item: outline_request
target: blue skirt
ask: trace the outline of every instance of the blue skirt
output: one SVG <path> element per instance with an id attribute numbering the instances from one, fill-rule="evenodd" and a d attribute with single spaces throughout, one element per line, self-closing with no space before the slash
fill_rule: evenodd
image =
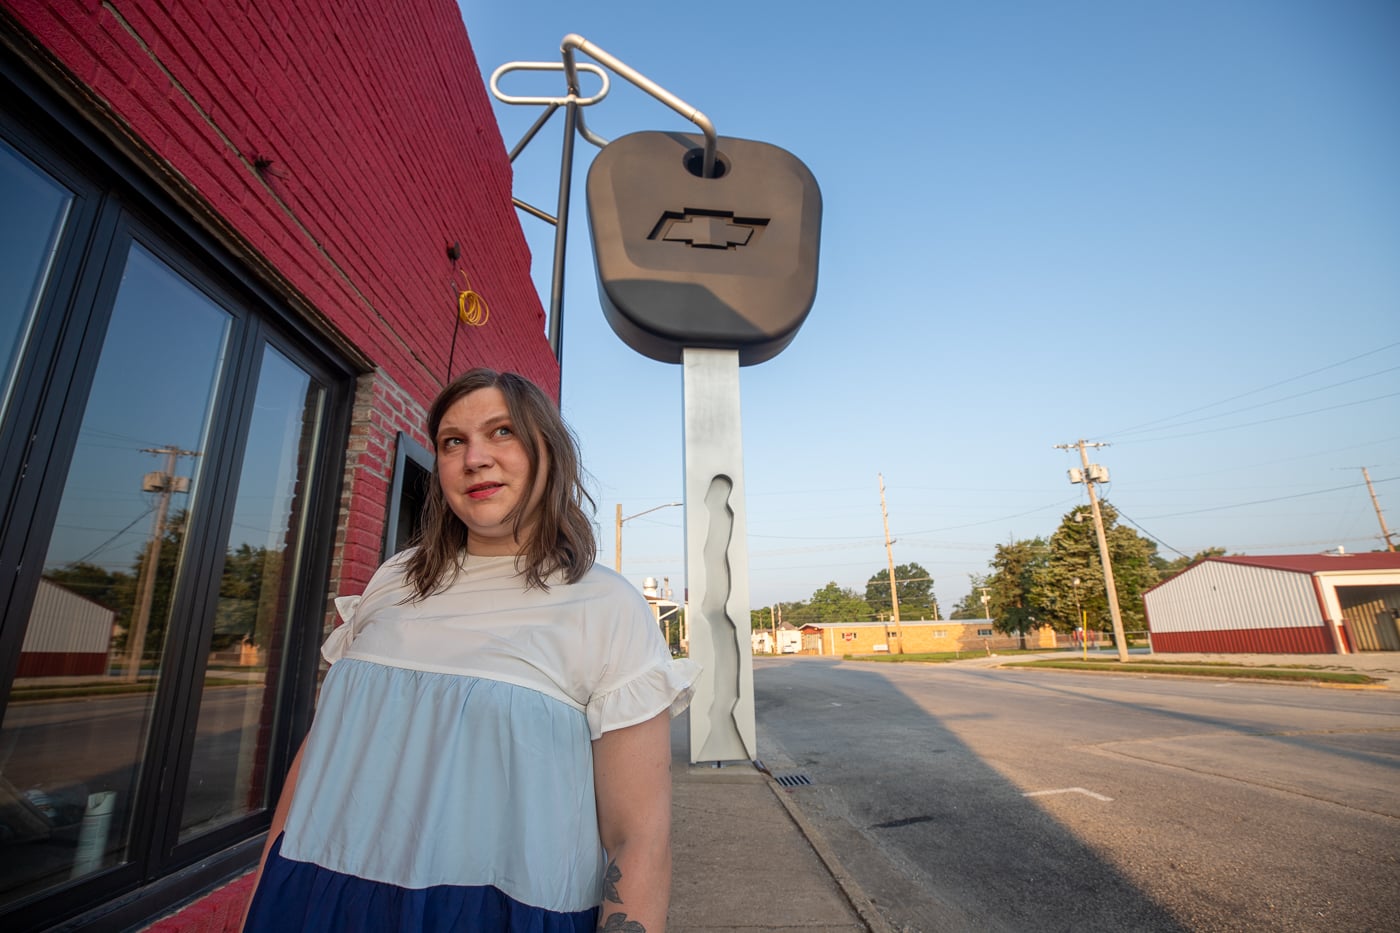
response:
<path id="1" fill-rule="evenodd" d="M 405 933 L 446 933 L 450 931 L 509 931 L 513 933 L 591 933 L 597 928 L 597 907 L 568 914 L 522 904 L 489 885 L 468 886 L 446 885 L 417 889 L 370 881 L 281 857 L 281 836 L 275 841 L 250 908 L 245 933 Z"/>

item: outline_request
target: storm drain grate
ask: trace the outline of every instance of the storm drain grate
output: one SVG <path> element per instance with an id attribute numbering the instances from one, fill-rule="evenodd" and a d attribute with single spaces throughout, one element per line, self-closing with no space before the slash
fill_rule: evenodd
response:
<path id="1" fill-rule="evenodd" d="M 813 782 L 804 774 L 786 774 L 788 775 L 775 776 L 775 780 L 782 786 L 786 787 L 805 786 L 811 786 Z"/>

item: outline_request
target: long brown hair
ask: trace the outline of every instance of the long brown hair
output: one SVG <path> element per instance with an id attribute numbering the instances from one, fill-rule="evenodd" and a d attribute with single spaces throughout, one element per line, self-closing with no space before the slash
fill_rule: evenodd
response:
<path id="1" fill-rule="evenodd" d="M 586 501 L 591 512 L 595 502 L 583 487 L 576 440 L 549 397 L 532 382 L 514 373 L 475 367 L 444 387 L 430 407 L 426 428 L 435 453 L 434 475 L 428 486 L 421 529 L 413 542 L 418 548 L 406 561 L 405 575 L 412 588 L 411 601 L 420 601 L 454 580 L 467 546 L 468 529 L 450 507 L 443 492 L 436 464 L 437 432 L 448 409 L 460 399 L 480 389 L 495 388 L 503 394 L 512 425 L 527 454 L 531 475 L 537 478 L 543 461 L 545 465 L 544 491 L 534 516 L 525 515 L 529 497 L 524 497 L 511 516 L 513 531 L 518 537 L 530 519 L 531 527 L 516 560 L 528 588 L 548 589 L 547 577 L 559 572 L 567 583 L 577 582 L 594 564 L 596 545 L 592 525 L 583 507 Z"/>

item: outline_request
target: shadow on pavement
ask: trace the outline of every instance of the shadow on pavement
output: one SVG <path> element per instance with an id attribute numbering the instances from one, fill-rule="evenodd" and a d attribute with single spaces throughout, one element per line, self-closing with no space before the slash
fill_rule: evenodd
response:
<path id="1" fill-rule="evenodd" d="M 813 781 L 792 791 L 802 809 L 827 838 L 849 872 L 898 929 L 921 931 L 975 930 L 1038 931 L 1184 931 L 1189 929 L 965 744 L 943 723 L 976 721 L 986 715 L 973 710 L 950 710 L 947 717 L 933 716 L 912 702 L 880 672 L 846 664 L 827 694 L 816 700 L 795 675 L 816 665 L 834 668 L 839 661 L 814 658 L 755 665 L 760 755 L 769 754 L 772 771 L 792 769 Z M 890 725 L 858 732 L 835 727 L 836 718 L 872 719 Z M 1081 806 L 1078 800 L 1056 798 L 1069 806 Z M 786 748 L 796 749 L 794 760 L 786 759 Z M 781 723 L 782 738 L 775 742 L 776 724 Z M 1082 806 L 1097 805 L 1086 796 Z"/>

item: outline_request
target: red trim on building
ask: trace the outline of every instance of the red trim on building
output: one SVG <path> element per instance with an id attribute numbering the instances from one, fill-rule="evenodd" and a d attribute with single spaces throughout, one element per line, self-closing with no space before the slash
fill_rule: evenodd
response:
<path id="1" fill-rule="evenodd" d="M 1177 652 L 1210 653 L 1325 654 L 1337 653 L 1332 640 L 1323 626 L 1179 632 L 1153 632 L 1151 638 L 1153 653 L 1170 653 Z"/>
<path id="2" fill-rule="evenodd" d="M 157 921 L 144 929 L 142 933 L 236 933 L 240 930 L 244 911 L 252 893 L 254 874 L 249 873 L 201 898 L 173 915 Z"/>
<path id="3" fill-rule="evenodd" d="M 26 651 L 21 653 L 16 677 L 76 676 L 103 675 L 107 671 L 108 656 L 106 652 L 56 652 Z"/>
<path id="4" fill-rule="evenodd" d="M 1325 573 L 1352 571 L 1400 569 L 1400 553 L 1384 552 L 1369 552 L 1364 553 L 1341 555 L 1291 555 L 1225 556 L 1211 557 L 1207 560 L 1303 573 Z"/>
<path id="5" fill-rule="evenodd" d="M 1330 618 L 1327 604 L 1321 583 L 1317 575 L 1312 575 L 1311 580 L 1318 603 L 1319 613 L 1324 622 L 1332 649 L 1329 653 L 1344 654 L 1349 653 L 1346 639 L 1337 623 Z"/>

